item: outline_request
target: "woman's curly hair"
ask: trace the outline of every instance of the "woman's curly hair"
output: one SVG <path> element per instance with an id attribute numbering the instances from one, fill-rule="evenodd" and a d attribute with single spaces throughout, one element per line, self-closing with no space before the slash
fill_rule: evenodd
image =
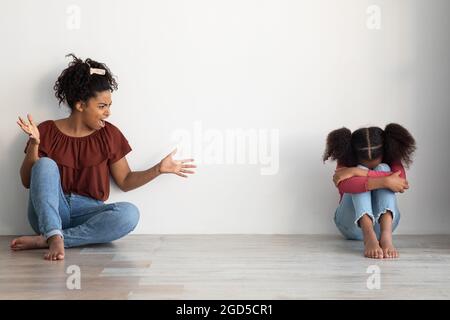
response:
<path id="1" fill-rule="evenodd" d="M 409 131 L 399 124 L 391 123 L 386 126 L 384 130 L 378 127 L 361 128 L 353 132 L 344 127 L 333 131 L 328 134 L 326 141 L 326 148 L 322 158 L 324 162 L 329 159 L 335 160 L 340 164 L 349 167 L 355 166 L 362 160 L 370 160 L 382 157 L 383 161 L 389 164 L 399 159 L 407 168 L 412 162 L 412 156 L 416 149 L 416 143 Z"/>
<path id="2" fill-rule="evenodd" d="M 112 73 L 106 65 L 88 58 L 84 61 L 71 53 L 65 56 L 68 57 L 72 57 L 74 61 L 71 61 L 66 69 L 64 69 L 54 85 L 55 95 L 61 106 L 61 103 L 65 103 L 73 110 L 76 103 L 80 101 L 84 102 L 91 98 L 96 96 L 98 92 L 101 92 L 107 90 L 113 91 L 118 89 L 118 85 Z M 105 69 L 105 75 L 94 74 L 90 75 L 90 68 Z"/>

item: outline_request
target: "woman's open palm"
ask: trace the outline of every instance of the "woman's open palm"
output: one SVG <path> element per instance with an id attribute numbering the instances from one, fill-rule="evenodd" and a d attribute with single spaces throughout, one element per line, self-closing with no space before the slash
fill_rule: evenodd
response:
<path id="1" fill-rule="evenodd" d="M 160 173 L 173 173 L 179 176 L 186 178 L 188 177 L 187 174 L 193 174 L 196 173 L 188 168 L 196 168 L 195 164 L 190 164 L 194 161 L 193 159 L 175 160 L 172 158 L 175 154 L 177 150 L 175 149 L 160 162 Z"/>
<path id="2" fill-rule="evenodd" d="M 32 143 L 37 144 L 41 143 L 40 142 L 40 136 L 38 128 L 36 124 L 33 120 L 31 115 L 27 113 L 27 117 L 29 121 L 29 123 L 25 121 L 19 116 L 19 121 L 17 121 L 17 123 L 22 130 L 27 134 L 28 134 L 30 138 Z"/>

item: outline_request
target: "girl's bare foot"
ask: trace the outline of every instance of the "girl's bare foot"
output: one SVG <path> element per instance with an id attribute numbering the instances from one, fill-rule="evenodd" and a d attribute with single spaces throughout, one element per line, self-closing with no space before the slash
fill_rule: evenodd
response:
<path id="1" fill-rule="evenodd" d="M 364 240 L 365 249 L 364 253 L 365 257 L 376 259 L 381 259 L 384 257 L 382 247 L 381 249 L 380 245 L 374 233 L 374 236 Z"/>
<path id="2" fill-rule="evenodd" d="M 49 252 L 44 255 L 45 260 L 63 260 L 65 252 L 64 247 L 64 241 L 62 237 L 58 235 L 54 235 L 48 239 L 49 248 Z"/>
<path id="3" fill-rule="evenodd" d="M 380 225 L 381 231 L 380 240 L 380 244 L 383 251 L 384 258 L 398 258 L 399 254 L 397 250 L 393 245 L 392 238 L 392 227 L 393 215 L 391 211 L 387 210 L 385 214 L 380 217 Z"/>
<path id="4" fill-rule="evenodd" d="M 359 219 L 358 223 L 361 228 L 363 233 L 364 245 L 365 247 L 364 252 L 364 256 L 369 258 L 378 259 L 383 259 L 383 251 L 379 243 L 374 230 L 373 225 L 372 218 L 365 214 Z"/>
<path id="5" fill-rule="evenodd" d="M 24 250 L 35 249 L 48 248 L 48 245 L 45 239 L 42 235 L 38 235 L 40 236 L 24 236 L 16 238 L 11 242 L 10 248 L 15 251 Z"/>
<path id="6" fill-rule="evenodd" d="M 392 235 L 391 234 L 385 235 L 387 234 L 382 233 L 380 237 L 380 244 L 383 251 L 384 258 L 398 258 L 399 254 L 397 250 L 393 245 L 392 239 Z"/>

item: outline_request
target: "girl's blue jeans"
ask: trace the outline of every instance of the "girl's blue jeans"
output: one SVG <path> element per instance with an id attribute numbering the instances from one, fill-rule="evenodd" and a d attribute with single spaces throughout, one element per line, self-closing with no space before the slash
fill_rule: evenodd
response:
<path id="1" fill-rule="evenodd" d="M 363 240 L 363 236 L 362 231 L 358 224 L 359 219 L 366 213 L 372 220 L 377 237 L 380 238 L 380 217 L 388 211 L 392 211 L 393 219 L 392 232 L 396 229 L 400 219 L 400 214 L 398 209 L 396 196 L 394 192 L 389 189 L 377 189 L 375 190 L 353 194 L 345 193 L 342 198 L 340 205 L 336 210 L 334 220 L 337 227 L 340 231 L 347 239 L 358 240 Z M 372 170 L 379 171 L 390 172 L 390 168 L 388 164 L 381 163 Z M 360 164 L 358 167 L 368 169 Z"/>
<path id="2" fill-rule="evenodd" d="M 127 202 L 120 202 L 108 204 L 92 198 L 74 194 L 64 194 L 61 186 L 59 170 L 56 163 L 51 158 L 43 157 L 34 163 L 31 172 L 30 193 L 28 211 L 28 218 L 32 228 L 37 233 L 42 235 L 47 239 L 55 234 L 63 237 L 65 247 L 73 247 L 90 244 L 111 242 L 128 234 L 136 227 L 139 219 L 139 209 L 134 205 Z"/>

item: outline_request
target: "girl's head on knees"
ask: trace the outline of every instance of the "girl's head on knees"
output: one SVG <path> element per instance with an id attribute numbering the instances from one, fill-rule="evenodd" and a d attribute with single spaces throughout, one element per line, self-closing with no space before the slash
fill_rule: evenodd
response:
<path id="1" fill-rule="evenodd" d="M 394 161 L 401 161 L 407 168 L 412 162 L 412 155 L 417 147 L 414 139 L 407 129 L 396 123 L 391 123 L 386 126 L 384 130 L 378 127 L 361 128 L 353 132 L 344 127 L 333 131 L 328 134 L 326 142 L 326 148 L 323 157 L 323 161 L 330 159 L 337 160 L 339 164 L 348 167 L 352 167 L 361 164 L 371 169 L 375 167 L 382 162 L 391 163 Z"/>
<path id="2" fill-rule="evenodd" d="M 71 110 L 71 114 L 81 118 L 84 124 L 92 129 L 100 129 L 105 125 L 104 121 L 110 114 L 110 107 L 112 102 L 111 93 L 119 87 L 108 67 L 104 64 L 88 58 L 84 61 L 78 58 L 73 54 L 66 55 L 73 59 L 69 64 L 67 68 L 62 71 L 54 86 L 55 94 L 60 104 L 65 103 Z"/>

